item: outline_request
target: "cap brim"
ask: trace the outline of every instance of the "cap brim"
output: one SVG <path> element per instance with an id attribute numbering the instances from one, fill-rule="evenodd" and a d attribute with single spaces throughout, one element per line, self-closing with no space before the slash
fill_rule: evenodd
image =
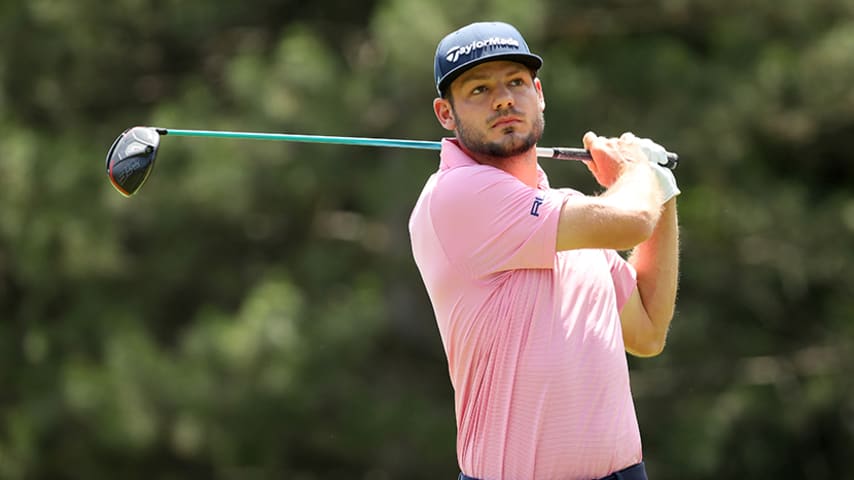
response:
<path id="1" fill-rule="evenodd" d="M 539 70 L 543 64 L 542 58 L 534 54 L 525 54 L 500 53 L 493 55 L 487 55 L 473 61 L 460 65 L 446 73 L 440 80 L 437 85 L 437 89 L 440 94 L 444 94 L 450 84 L 458 77 L 468 70 L 483 63 L 491 61 L 506 60 L 520 63 L 530 68 L 535 71 Z"/>

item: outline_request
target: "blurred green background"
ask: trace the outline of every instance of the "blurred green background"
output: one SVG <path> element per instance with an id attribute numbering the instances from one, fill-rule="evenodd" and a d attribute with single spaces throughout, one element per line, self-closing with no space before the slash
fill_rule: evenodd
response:
<path id="1" fill-rule="evenodd" d="M 854 274 L 854 3 L 850 0 L 631 0 L 567 1 L 346 0 L 210 2 L 166 0 L 0 0 L 0 479 L 453 479 L 456 474 L 453 399 L 445 359 L 431 309 L 410 253 L 406 220 L 424 182 L 437 165 L 435 152 L 266 142 L 165 137 L 152 178 L 138 195 L 127 200 L 112 189 L 104 172 L 104 157 L 115 136 L 132 125 L 424 139 L 446 136 L 433 117 L 432 57 L 442 35 L 471 21 L 500 19 L 514 23 L 546 62 L 541 74 L 547 99 L 545 145 L 578 146 L 585 130 L 613 136 L 627 130 L 655 139 L 681 155 L 682 278 L 677 310 L 666 351 L 657 358 L 629 362 L 651 479 L 854 479 Z M 585 168 L 575 162 L 543 161 L 554 185 L 598 192 Z"/>

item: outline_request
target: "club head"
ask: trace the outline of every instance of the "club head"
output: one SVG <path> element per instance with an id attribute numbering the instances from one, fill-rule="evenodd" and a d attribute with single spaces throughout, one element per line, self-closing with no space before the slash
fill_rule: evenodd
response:
<path id="1" fill-rule="evenodd" d="M 153 169 L 159 145 L 160 136 L 155 128 L 138 126 L 127 129 L 115 140 L 106 157 L 106 170 L 112 184 L 124 197 L 129 197 L 137 192 L 145 182 Z"/>

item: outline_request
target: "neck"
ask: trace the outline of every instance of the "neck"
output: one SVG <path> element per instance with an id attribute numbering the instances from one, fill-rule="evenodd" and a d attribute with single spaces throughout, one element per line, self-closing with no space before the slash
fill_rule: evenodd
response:
<path id="1" fill-rule="evenodd" d="M 524 183 L 532 188 L 537 188 L 539 178 L 537 168 L 537 153 L 536 146 L 521 154 L 509 157 L 496 157 L 471 151 L 459 142 L 459 144 L 462 150 L 469 156 L 480 164 L 489 165 L 502 170 L 512 175 Z"/>

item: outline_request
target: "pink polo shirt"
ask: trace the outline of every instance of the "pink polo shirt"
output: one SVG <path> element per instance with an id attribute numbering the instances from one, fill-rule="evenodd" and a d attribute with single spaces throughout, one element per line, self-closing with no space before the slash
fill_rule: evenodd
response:
<path id="1" fill-rule="evenodd" d="M 633 268 L 614 251 L 589 249 L 556 252 L 557 225 L 562 204 L 580 193 L 565 189 L 549 189 L 545 173 L 539 168 L 540 186 L 534 190 L 503 170 L 474 162 L 450 139 L 443 140 L 439 171 L 430 177 L 411 215 L 409 226 L 414 257 L 432 303 L 447 358 L 454 392 L 457 427 L 457 452 L 460 469 L 467 475 L 484 480 L 591 480 L 642 461 L 641 442 L 631 394 L 619 312 L 637 284 Z"/>

